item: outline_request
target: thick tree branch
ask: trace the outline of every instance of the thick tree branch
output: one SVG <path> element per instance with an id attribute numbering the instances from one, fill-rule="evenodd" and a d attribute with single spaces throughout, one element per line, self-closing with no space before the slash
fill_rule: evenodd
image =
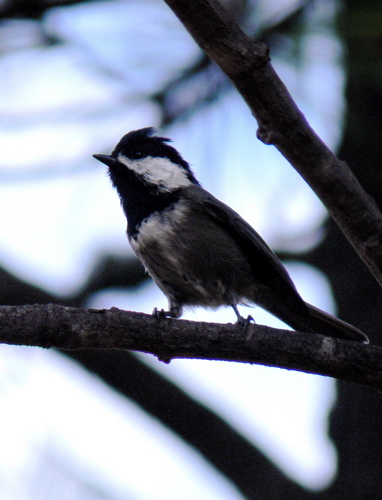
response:
<path id="1" fill-rule="evenodd" d="M 223 8 L 217 0 L 165 0 L 198 44 L 207 54 L 226 74 L 236 87 L 251 109 L 259 124 L 258 138 L 267 144 L 273 144 L 285 157 L 308 183 L 324 203 L 333 217 L 369 268 L 381 286 L 382 284 L 382 216 L 373 199 L 365 193 L 348 167 L 331 152 L 311 128 L 270 63 L 267 46 L 254 41 L 245 34 Z"/>
<path id="2" fill-rule="evenodd" d="M 116 308 L 108 310 L 80 309 L 51 305 L 0 306 L 0 343 L 64 349 L 87 349 L 91 348 L 128 349 L 150 353 L 167 362 L 175 358 L 189 358 L 233 361 L 259 364 L 325 375 L 382 389 L 382 348 L 329 338 L 320 335 L 281 330 L 259 325 L 249 325 L 247 333 L 237 324 L 217 324 L 168 319 L 158 319 L 146 314 L 122 311 Z"/>

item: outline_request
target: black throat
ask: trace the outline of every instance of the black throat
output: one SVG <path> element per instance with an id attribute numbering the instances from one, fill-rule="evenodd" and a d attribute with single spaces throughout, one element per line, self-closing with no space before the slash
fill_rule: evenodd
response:
<path id="1" fill-rule="evenodd" d="M 127 231 L 129 237 L 134 237 L 137 233 L 142 222 L 154 213 L 163 211 L 179 200 L 180 190 L 173 191 L 168 193 L 160 191 L 154 187 L 152 187 L 145 183 L 133 172 L 123 169 L 123 173 L 115 169 L 110 169 L 109 173 L 111 180 L 119 195 L 122 206 L 128 222 L 128 227 Z"/>

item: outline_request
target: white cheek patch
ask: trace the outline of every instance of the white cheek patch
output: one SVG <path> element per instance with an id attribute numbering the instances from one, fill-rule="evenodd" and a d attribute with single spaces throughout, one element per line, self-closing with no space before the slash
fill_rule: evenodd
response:
<path id="1" fill-rule="evenodd" d="M 183 187 L 191 186 L 192 182 L 187 178 L 187 171 L 179 165 L 172 163 L 168 158 L 152 157 L 150 156 L 142 159 L 132 160 L 121 154 L 118 156 L 118 160 L 131 170 L 135 171 L 139 175 L 143 177 L 147 182 L 156 186 L 162 191 L 171 191 Z"/>

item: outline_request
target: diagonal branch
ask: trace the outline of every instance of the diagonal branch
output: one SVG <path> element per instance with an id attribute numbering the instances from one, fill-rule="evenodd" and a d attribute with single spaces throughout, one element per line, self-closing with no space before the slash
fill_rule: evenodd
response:
<path id="1" fill-rule="evenodd" d="M 80 309 L 51 304 L 47 305 L 0 306 L 0 343 L 72 350 L 85 349 L 127 349 L 151 353 L 166 363 L 175 358 L 188 358 L 244 362 L 273 366 L 329 376 L 377 388 L 382 390 L 382 348 L 325 337 L 320 335 L 275 329 L 259 325 L 249 325 L 247 335 L 238 324 L 220 324 L 168 319 L 157 319 L 151 315 L 124 311 L 114 308 L 107 310 Z"/>
<path id="2" fill-rule="evenodd" d="M 267 144 L 273 144 L 294 167 L 318 195 L 381 286 L 382 284 L 382 216 L 374 201 L 361 187 L 350 169 L 332 153 L 311 128 L 291 97 L 289 93 L 271 65 L 267 47 L 263 43 L 255 42 L 242 31 L 217 0 L 165 0 L 198 44 L 231 80 L 247 103 L 259 123 L 258 138 Z"/>

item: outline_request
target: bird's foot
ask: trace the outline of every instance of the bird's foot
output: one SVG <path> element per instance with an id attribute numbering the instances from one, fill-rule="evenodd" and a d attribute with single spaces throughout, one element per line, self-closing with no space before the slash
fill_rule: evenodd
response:
<path id="1" fill-rule="evenodd" d="M 242 327 L 244 327 L 244 332 L 246 335 L 246 340 L 250 340 L 252 336 L 252 332 L 248 328 L 251 322 L 256 323 L 253 317 L 250 315 L 246 318 L 240 315 L 236 305 L 232 305 L 232 307 L 237 317 L 237 324 L 238 324 Z"/>
<path id="2" fill-rule="evenodd" d="M 157 307 L 155 307 L 152 313 L 152 317 L 153 315 L 156 319 L 160 319 L 164 317 L 168 317 L 169 313 L 169 312 L 164 310 L 164 309 L 159 310 Z"/>
<path id="3" fill-rule="evenodd" d="M 175 306 L 171 307 L 169 311 L 165 311 L 164 309 L 160 309 L 160 311 L 156 306 L 154 309 L 152 315 L 158 319 L 159 319 L 167 317 L 174 318 L 178 318 L 181 316 L 182 312 L 181 307 Z"/>
<path id="4" fill-rule="evenodd" d="M 253 333 L 253 329 L 250 329 L 249 326 L 252 321 L 253 324 L 257 324 L 256 323 L 254 319 L 251 315 L 248 315 L 246 319 L 245 318 L 241 316 L 239 321 L 239 317 L 237 322 L 243 326 L 244 328 L 244 332 L 246 335 L 246 341 L 249 341 L 252 337 Z"/>
<path id="5" fill-rule="evenodd" d="M 249 323 L 254 322 L 252 323 L 256 323 L 254 319 L 251 315 L 248 315 L 247 318 L 242 317 L 244 316 L 239 315 L 237 318 L 237 324 L 238 324 L 246 328 L 247 327 Z"/>

